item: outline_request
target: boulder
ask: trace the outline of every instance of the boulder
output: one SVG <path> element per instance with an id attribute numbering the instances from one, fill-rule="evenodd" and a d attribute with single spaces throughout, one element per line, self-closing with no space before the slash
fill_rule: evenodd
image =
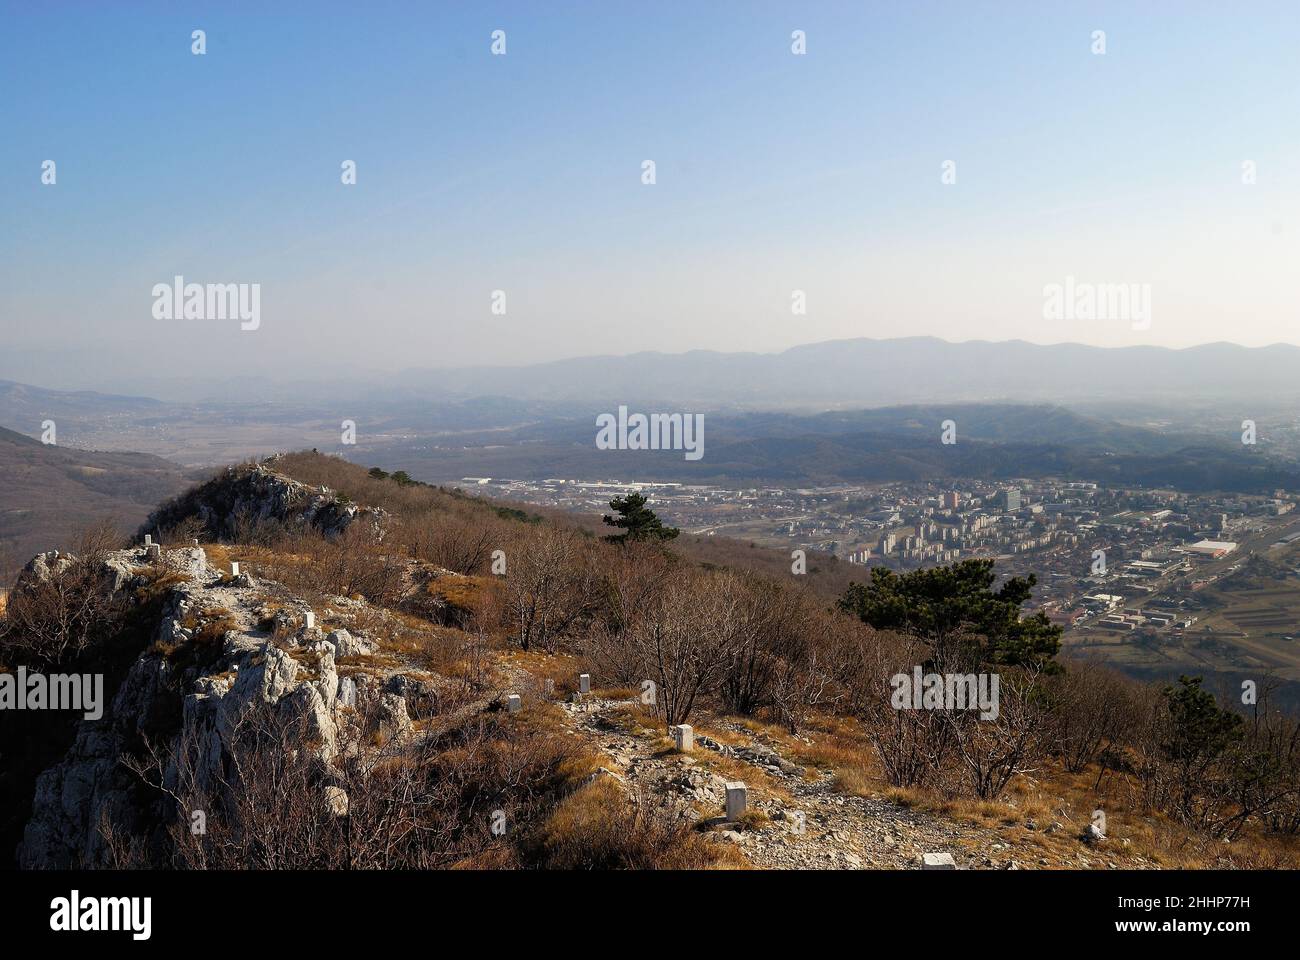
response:
<path id="1" fill-rule="evenodd" d="M 378 717 L 382 728 L 388 730 L 394 737 L 402 738 L 411 732 L 411 723 L 407 709 L 406 700 L 400 696 L 390 693 L 383 693 L 380 698 L 378 706 Z"/>
<path id="2" fill-rule="evenodd" d="M 375 649 L 375 645 L 369 641 L 353 636 L 347 629 L 339 629 L 330 632 L 323 640 L 333 648 L 333 655 L 336 660 L 345 657 L 371 655 Z"/>

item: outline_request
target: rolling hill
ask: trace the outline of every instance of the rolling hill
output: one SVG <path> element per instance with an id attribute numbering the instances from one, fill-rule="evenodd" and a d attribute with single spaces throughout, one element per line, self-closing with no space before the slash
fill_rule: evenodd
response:
<path id="1" fill-rule="evenodd" d="M 193 476 L 170 462 L 150 455 L 124 452 L 101 453 L 48 445 L 0 426 L 0 571 L 6 578 L 38 551 L 64 547 L 81 529 L 107 519 L 126 532 L 139 524 L 159 501 L 175 494 L 193 480 Z"/>
<path id="2" fill-rule="evenodd" d="M 390 467 L 445 482 L 469 475 L 537 479 L 552 477 L 616 478 L 667 481 L 781 485 L 934 480 L 959 477 L 987 479 L 1054 476 L 1110 483 L 1168 487 L 1194 492 L 1213 490 L 1253 492 L 1300 488 L 1300 464 L 1269 455 L 1265 447 L 1246 447 L 1234 438 L 1160 431 L 1121 424 L 1048 405 L 953 404 L 895 407 L 800 416 L 787 413 L 719 413 L 706 416 L 705 457 L 694 462 L 673 451 L 612 451 L 595 449 L 593 419 L 552 420 L 511 431 L 468 433 L 442 445 L 401 439 L 368 452 Z M 940 424 L 949 417 L 957 423 L 958 443 L 940 444 Z"/>

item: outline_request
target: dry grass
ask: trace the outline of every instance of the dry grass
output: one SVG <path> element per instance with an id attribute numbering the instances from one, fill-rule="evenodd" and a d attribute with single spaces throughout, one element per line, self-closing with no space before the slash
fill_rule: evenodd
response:
<path id="1" fill-rule="evenodd" d="M 804 733 L 812 742 L 793 739 L 790 745 L 790 757 L 807 768 L 830 771 L 834 779 L 834 789 L 847 795 L 867 797 L 878 795 L 888 786 L 879 765 L 878 759 L 859 722 L 847 718 L 825 715 L 817 715 L 809 719 Z"/>
<path id="2" fill-rule="evenodd" d="M 225 544 L 200 541 L 199 547 L 203 549 L 209 565 L 218 566 L 228 566 L 231 556 L 232 547 Z"/>
<path id="3" fill-rule="evenodd" d="M 1142 858 L 1161 867 L 1192 869 L 1231 866 L 1300 866 L 1300 842 L 1296 838 L 1280 837 L 1250 828 L 1231 844 L 1194 833 L 1157 810 L 1142 809 L 1136 801 L 1136 784 L 1123 775 L 1113 775 L 1096 788 L 1098 770 L 1094 767 L 1072 775 L 1054 761 L 1047 761 L 1033 778 L 1021 777 L 1014 781 L 1004 799 L 1041 827 L 1049 820 L 1062 823 L 1065 829 L 1041 839 L 1048 850 L 1078 843 L 1076 838 L 1089 823 L 1093 809 L 1100 808 L 1106 812 L 1108 837 L 1112 838 L 1105 850 L 1107 855 Z"/>
<path id="4" fill-rule="evenodd" d="M 523 651 L 509 647 L 502 641 L 498 645 L 502 662 L 527 671 L 537 682 L 538 690 L 546 678 L 554 681 L 554 697 L 558 700 L 566 699 L 578 690 L 578 678 L 581 673 L 590 672 L 588 662 L 582 657 L 567 653 L 549 654 L 538 650 Z"/>
<path id="5" fill-rule="evenodd" d="M 144 583 L 136 590 L 136 599 L 144 605 L 163 599 L 175 586 L 190 582 L 192 578 L 161 564 L 154 563 L 145 566 L 132 568 L 132 573 L 142 579 Z"/>
<path id="6" fill-rule="evenodd" d="M 1249 868 L 1294 868 L 1300 864 L 1300 843 L 1293 838 L 1248 833 L 1230 844 L 1194 833 L 1157 810 L 1142 810 L 1128 800 L 1130 790 L 1104 785 L 1100 791 L 1094 789 L 1098 772 L 1095 768 L 1072 774 L 1049 760 L 1032 776 L 1014 778 L 1003 797 L 995 801 L 940 796 L 930 791 L 889 787 L 882 794 L 894 803 L 949 820 L 998 831 L 1003 841 L 1048 861 L 1047 865 L 1077 866 L 1081 854 L 1100 870 L 1111 860 L 1125 867 L 1149 865 L 1166 869 Z M 1106 812 L 1108 841 L 1099 848 L 1085 847 L 1080 838 L 1098 807 Z"/>
<path id="7" fill-rule="evenodd" d="M 609 759 L 569 730 L 562 707 L 535 701 L 519 714 L 495 713 L 493 739 L 473 748 L 493 768 L 497 757 L 528 756 L 530 769 L 538 772 L 529 785 L 530 791 L 550 794 L 533 822 L 524 822 L 502 843 L 493 843 L 456 865 L 462 868 L 489 869 L 534 865 L 550 869 L 703 869 L 748 866 L 743 857 L 729 845 L 710 841 L 695 831 L 689 821 L 673 813 L 654 797 L 630 793 L 617 778 L 598 772 Z M 455 766 L 459 747 L 453 746 L 439 756 L 439 762 Z M 635 722 L 634 710 L 616 711 Z"/>
<path id="8" fill-rule="evenodd" d="M 464 623 L 476 616 L 492 592 L 499 587 L 492 577 L 463 575 L 447 573 L 430 580 L 424 588 L 429 597 L 446 607 L 449 616 Z"/>
<path id="9" fill-rule="evenodd" d="M 551 869 L 593 869 L 680 870 L 734 868 L 745 866 L 744 858 L 729 845 L 711 842 L 692 829 L 688 821 L 644 796 L 630 797 L 616 779 L 600 776 L 583 785 L 559 803 L 542 828 L 540 839 L 542 866 Z"/>
<path id="10" fill-rule="evenodd" d="M 697 766 L 720 776 L 729 781 L 739 780 L 745 782 L 750 789 L 778 797 L 788 803 L 794 802 L 794 798 L 780 781 L 776 780 L 759 768 L 737 759 L 706 751 L 697 751 L 691 755 L 697 759 Z"/>
<path id="11" fill-rule="evenodd" d="M 435 626 L 424 620 L 409 615 L 393 614 L 388 623 L 389 629 L 380 635 L 371 634 L 384 654 L 400 658 L 413 665 L 447 675 L 456 675 L 464 668 L 465 646 L 473 639 L 463 632 Z"/>
<path id="12" fill-rule="evenodd" d="M 393 658 L 384 656 L 364 655 L 355 655 L 336 659 L 335 666 L 340 677 L 350 677 L 365 676 L 381 678 L 390 673 L 398 664 Z"/>
<path id="13" fill-rule="evenodd" d="M 761 810 L 750 807 L 744 812 L 735 823 L 741 831 L 760 830 L 771 824 L 771 818 Z"/>

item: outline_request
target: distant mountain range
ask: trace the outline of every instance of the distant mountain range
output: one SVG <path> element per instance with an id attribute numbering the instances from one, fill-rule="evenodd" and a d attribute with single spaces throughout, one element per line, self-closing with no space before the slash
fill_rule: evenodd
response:
<path id="1" fill-rule="evenodd" d="M 1073 405 L 1131 403 L 1180 407 L 1190 402 L 1278 403 L 1300 401 L 1300 347 L 1282 343 L 1253 349 L 1223 342 L 1182 349 L 1143 346 L 1103 348 L 1073 344 L 1037 345 L 1022 341 L 944 341 L 930 336 L 882 340 L 862 338 L 807 344 L 776 353 L 693 351 L 682 353 L 643 352 L 624 356 L 596 355 L 528 365 L 410 369 L 386 375 L 368 371 L 317 378 L 222 376 L 201 370 L 185 380 L 157 379 L 152 385 L 172 400 L 166 403 L 144 397 L 49 390 L 0 380 L 0 423 L 24 422 L 38 414 L 72 416 L 110 412 L 142 417 L 202 400 L 204 407 L 273 402 L 276 416 L 295 416 L 333 404 L 364 405 L 402 420 L 424 418 L 439 429 L 482 426 L 612 408 L 618 404 L 656 404 L 658 409 L 830 410 L 919 403 L 1042 402 Z M 453 406 L 432 409 L 431 401 Z"/>
<path id="2" fill-rule="evenodd" d="M 694 351 L 679 354 L 641 353 L 625 356 L 592 356 L 520 367 L 488 367 L 406 371 L 392 378 L 393 388 L 436 396 L 498 396 L 558 403 L 674 402 L 679 409 L 733 406 L 755 409 L 802 407 L 835 408 L 935 401 L 1095 401 L 1126 398 L 1149 400 L 1200 398 L 1274 399 L 1300 396 L 1300 347 L 1282 344 L 1252 349 L 1222 342 L 1178 350 L 1154 347 L 1099 348 L 1075 344 L 1037 345 L 1022 341 L 953 343 L 929 337 L 884 340 L 856 339 L 809 344 L 773 354 Z"/>
<path id="3" fill-rule="evenodd" d="M 1051 475 L 1124 484 L 1248 492 L 1299 488 L 1300 347 L 1281 344 L 1257 349 L 1216 343 L 1182 350 L 1148 347 L 1118 348 L 908 339 L 846 340 L 801 346 L 776 354 L 704 352 L 587 357 L 530 366 L 408 371 L 377 380 L 278 382 L 265 389 L 218 390 L 215 401 L 166 403 L 143 397 L 57 391 L 0 381 L 0 422 L 35 437 L 44 418 L 58 421 L 60 440 L 87 447 L 145 450 L 187 464 L 217 464 L 278 450 L 314 448 L 440 483 L 482 475 L 528 479 L 555 477 L 791 484 Z M 704 459 L 688 462 L 679 453 L 596 450 L 594 418 L 622 405 L 638 412 L 707 413 Z M 1240 443 L 1242 419 L 1260 418 L 1259 446 Z M 957 421 L 958 445 L 939 444 L 940 423 Z M 356 423 L 357 445 L 340 444 L 344 422 Z M 149 504 L 160 498 L 147 488 L 129 499 Z"/>

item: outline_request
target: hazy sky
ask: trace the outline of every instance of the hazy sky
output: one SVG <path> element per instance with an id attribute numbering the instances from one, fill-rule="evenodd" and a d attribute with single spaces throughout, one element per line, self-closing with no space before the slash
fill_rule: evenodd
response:
<path id="1" fill-rule="evenodd" d="M 702 348 L 768 350 L 837 337 L 910 335 L 1111 345 L 1300 342 L 1300 87 L 1297 71 L 1300 5 L 1293 3 L 962 3 L 564 2 L 528 3 L 4 3 L 0 51 L 0 376 L 66 388 L 140 376 L 260 373 L 276 367 L 306 374 L 482 363 L 514 364 L 583 354 Z M 261 284 L 261 328 L 243 332 L 236 321 L 155 319 L 152 288 L 180 273 L 188 282 Z M 1044 285 L 1075 282 L 1149 284 L 1152 322 L 1044 319 Z M 206 55 L 191 54 L 191 30 L 206 30 Z M 506 56 L 491 55 L 491 31 L 506 31 Z M 807 316 L 791 314 L 792 291 L 806 291 Z M 344 160 L 357 162 L 357 185 L 339 182 Z M 791 53 L 791 31 L 806 31 L 806 55 Z M 491 313 L 492 290 L 506 291 L 506 315 Z M 57 184 L 41 184 L 44 160 L 56 161 Z M 655 185 L 642 184 L 642 161 L 657 164 Z M 1105 30 L 1105 55 L 1092 53 L 1094 30 Z M 940 182 L 947 160 L 956 162 L 956 183 Z M 1255 164 L 1257 182 L 1243 184 L 1243 162 Z"/>

